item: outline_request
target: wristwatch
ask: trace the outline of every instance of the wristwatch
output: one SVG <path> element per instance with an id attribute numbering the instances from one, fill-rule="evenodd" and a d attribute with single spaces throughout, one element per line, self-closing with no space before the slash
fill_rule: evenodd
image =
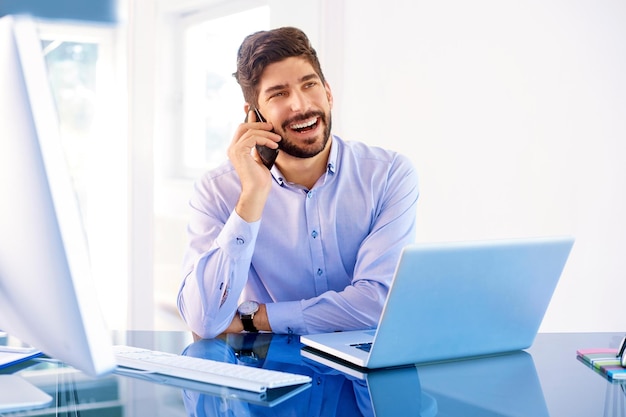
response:
<path id="1" fill-rule="evenodd" d="M 239 305 L 238 310 L 239 315 L 243 325 L 245 331 L 250 332 L 258 332 L 258 329 L 254 326 L 253 321 L 254 316 L 259 309 L 259 302 L 248 300 Z"/>

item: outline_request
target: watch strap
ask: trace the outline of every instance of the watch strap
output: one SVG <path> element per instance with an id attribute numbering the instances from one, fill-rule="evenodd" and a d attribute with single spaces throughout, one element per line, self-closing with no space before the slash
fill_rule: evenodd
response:
<path id="1" fill-rule="evenodd" d="M 254 326 L 253 319 L 253 315 L 241 315 L 240 317 L 245 331 L 257 333 L 258 329 Z"/>

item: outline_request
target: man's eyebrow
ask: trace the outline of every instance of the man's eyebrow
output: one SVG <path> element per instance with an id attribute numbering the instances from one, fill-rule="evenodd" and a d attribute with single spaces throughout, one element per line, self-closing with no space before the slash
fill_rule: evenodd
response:
<path id="1" fill-rule="evenodd" d="M 271 86 L 267 88 L 262 92 L 267 95 L 268 95 L 274 92 L 279 91 L 286 89 L 290 85 L 286 84 L 279 84 L 277 85 Z M 313 79 L 320 79 L 318 75 L 316 73 L 312 73 L 304 76 L 298 79 L 298 83 L 301 83 L 309 81 Z"/>
<path id="2" fill-rule="evenodd" d="M 309 81 L 313 79 L 320 79 L 320 77 L 315 73 L 311 73 L 300 78 L 299 82 L 304 82 Z"/>

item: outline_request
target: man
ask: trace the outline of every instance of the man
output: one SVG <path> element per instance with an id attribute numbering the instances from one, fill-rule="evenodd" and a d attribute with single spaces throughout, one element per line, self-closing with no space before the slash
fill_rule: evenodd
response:
<path id="1" fill-rule="evenodd" d="M 224 332 L 259 331 L 300 334 L 376 327 L 402 247 L 414 241 L 418 185 L 417 176 L 408 159 L 396 153 L 354 142 L 346 142 L 331 133 L 332 92 L 323 74 L 315 51 L 304 33 L 296 28 L 281 28 L 248 36 L 239 49 L 235 76 L 242 89 L 245 101 L 246 121 L 237 128 L 228 150 L 229 161 L 204 175 L 197 183 L 190 204 L 192 211 L 188 232 L 190 239 L 184 262 L 185 276 L 178 295 L 179 312 L 195 334 L 209 339 Z M 274 166 L 269 171 L 258 156 L 256 144 L 280 150 Z M 254 108 L 268 121 L 257 120 Z M 364 117 L 363 123 L 374 122 Z"/>

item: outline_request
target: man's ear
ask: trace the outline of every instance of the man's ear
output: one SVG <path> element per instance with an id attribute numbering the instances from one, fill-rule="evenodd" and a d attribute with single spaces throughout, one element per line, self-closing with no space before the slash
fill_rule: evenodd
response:
<path id="1" fill-rule="evenodd" d="M 251 109 L 251 107 L 248 102 L 244 103 L 244 111 L 246 115 L 248 114 Z"/>
<path id="2" fill-rule="evenodd" d="M 325 81 L 325 83 L 324 83 L 327 97 L 331 110 L 333 106 L 333 97 L 331 89 L 329 83 Z"/>

